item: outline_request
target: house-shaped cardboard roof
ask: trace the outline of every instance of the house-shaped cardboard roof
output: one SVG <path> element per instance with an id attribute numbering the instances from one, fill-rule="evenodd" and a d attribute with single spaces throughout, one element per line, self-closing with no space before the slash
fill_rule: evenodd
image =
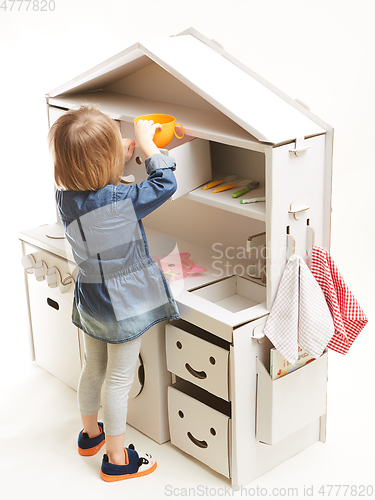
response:
<path id="1" fill-rule="evenodd" d="M 165 113 L 174 115 L 183 124 L 187 134 L 208 139 L 227 137 L 229 142 L 248 141 L 275 144 L 283 143 L 324 133 L 332 128 L 307 109 L 274 87 L 231 56 L 216 43 L 191 28 L 181 34 L 167 38 L 137 43 L 106 61 L 50 92 L 46 96 L 49 104 L 68 108 L 83 102 L 95 102 L 104 111 L 114 118 L 130 122 L 138 115 L 149 113 Z"/>

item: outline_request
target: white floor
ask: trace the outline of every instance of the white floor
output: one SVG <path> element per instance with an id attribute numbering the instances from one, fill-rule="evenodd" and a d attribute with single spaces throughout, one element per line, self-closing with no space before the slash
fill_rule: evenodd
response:
<path id="1" fill-rule="evenodd" d="M 153 499 L 184 496 L 220 497 L 225 496 L 282 496 L 288 498 L 323 498 L 318 489 L 323 485 L 351 485 L 345 496 L 344 486 L 336 497 L 337 486 L 330 493 L 327 486 L 325 497 L 347 498 L 361 492 L 360 485 L 374 485 L 374 490 L 366 489 L 375 496 L 374 472 L 374 379 L 371 363 L 351 363 L 357 350 L 366 351 L 371 348 L 374 330 L 367 327 L 347 358 L 332 352 L 329 359 L 328 431 L 326 444 L 318 443 L 236 492 L 230 485 L 229 481 L 194 459 L 186 455 L 168 443 L 159 445 L 128 425 L 126 443 L 132 442 L 140 449 L 151 452 L 158 458 L 158 469 L 148 477 L 108 484 L 102 481 L 99 474 L 102 453 L 86 459 L 78 455 L 76 447 L 77 435 L 81 427 L 76 400 L 76 393 L 30 360 L 28 355 L 26 333 L 19 336 L 20 355 L 17 359 L 5 355 L 0 367 L 1 373 L 0 399 L 2 412 L 0 468 L 1 480 L 0 491 L 12 491 L 11 498 L 24 498 L 31 492 L 41 499 L 74 499 L 87 496 L 90 500 L 135 495 Z M 2 353 L 10 352 L 11 336 L 2 340 Z"/>

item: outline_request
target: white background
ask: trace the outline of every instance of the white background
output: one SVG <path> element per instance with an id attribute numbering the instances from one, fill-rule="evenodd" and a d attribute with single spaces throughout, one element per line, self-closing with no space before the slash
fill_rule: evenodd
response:
<path id="1" fill-rule="evenodd" d="M 304 462 L 309 478 L 313 470 L 315 484 L 369 484 L 373 479 L 369 472 L 374 470 L 374 323 L 374 197 L 374 143 L 375 33 L 373 25 L 373 0 L 245 0 L 190 0 L 184 3 L 173 0 L 138 0 L 133 2 L 116 0 L 55 0 L 55 12 L 32 11 L 32 2 L 27 13 L 26 2 L 18 13 L 19 4 L 10 12 L 11 2 L 7 2 L 8 10 L 0 9 L 0 81 L 1 251 L 1 280 L 3 292 L 1 302 L 1 389 L 5 392 L 13 366 L 24 367 L 28 362 L 26 308 L 18 231 L 54 221 L 53 175 L 46 142 L 47 118 L 44 94 L 140 40 L 174 35 L 192 26 L 209 38 L 217 39 L 227 51 L 290 96 L 305 101 L 314 113 L 334 127 L 333 201 L 331 254 L 349 287 L 353 291 L 369 318 L 369 323 L 346 356 L 331 352 L 329 362 L 328 427 L 326 450 Z M 293 485 L 294 472 L 290 463 L 282 464 L 284 483 L 279 486 Z M 9 417 L 13 409 L 2 396 L 1 408 Z M 258 484 L 268 484 L 262 478 Z"/>

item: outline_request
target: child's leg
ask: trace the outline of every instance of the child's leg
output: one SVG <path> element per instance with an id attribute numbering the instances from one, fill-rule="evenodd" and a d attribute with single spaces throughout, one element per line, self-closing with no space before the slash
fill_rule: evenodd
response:
<path id="1" fill-rule="evenodd" d="M 97 421 L 97 417 L 100 406 L 100 400 L 101 390 L 106 373 L 107 359 L 107 344 L 99 340 L 93 338 L 85 334 L 84 339 L 85 348 L 84 363 L 78 387 L 78 400 L 84 431 L 88 433 L 89 437 L 97 435 L 100 431 Z"/>
<path id="2" fill-rule="evenodd" d="M 108 356 L 106 382 L 103 404 L 103 410 L 106 438 L 106 452 L 111 463 L 125 464 L 124 447 L 124 435 L 126 427 L 127 406 L 128 402 L 128 395 L 134 380 L 135 370 L 141 344 L 141 336 L 133 340 L 119 344 L 107 344 Z"/>

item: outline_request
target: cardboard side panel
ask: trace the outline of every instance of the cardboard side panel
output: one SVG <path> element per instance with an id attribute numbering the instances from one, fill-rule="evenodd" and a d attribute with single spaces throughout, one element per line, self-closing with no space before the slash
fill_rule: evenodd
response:
<path id="1" fill-rule="evenodd" d="M 325 352 L 320 358 L 297 370 L 279 379 L 272 381 L 266 369 L 257 357 L 257 364 L 258 387 L 257 398 L 257 440 L 267 444 L 275 444 L 326 413 L 327 356 Z"/>
<path id="2" fill-rule="evenodd" d="M 134 398 L 129 399 L 128 404 L 127 422 L 135 428 L 139 430 L 160 444 L 170 439 L 167 411 L 167 389 L 171 382 L 171 374 L 166 370 L 165 347 L 164 322 L 155 325 L 143 334 L 141 349 L 141 353 L 144 369 L 144 384 L 140 393 Z"/>
<path id="3" fill-rule="evenodd" d="M 197 296 L 215 303 L 228 297 L 236 294 L 237 289 L 236 280 L 236 276 L 232 276 L 207 285 L 192 291 Z"/>
<path id="4" fill-rule="evenodd" d="M 257 396 L 256 405 L 256 435 L 257 439 L 263 442 L 272 442 L 272 416 L 273 412 L 272 403 L 272 397 L 269 396 L 272 394 L 272 382 L 265 368 L 258 358 L 256 358 L 257 370 L 257 379 L 256 398 Z M 263 398 L 259 395 L 268 395 Z M 261 370 L 265 372 L 260 375 Z M 259 436 L 263 437 L 261 440 Z"/>
<path id="5" fill-rule="evenodd" d="M 48 110 L 49 126 L 51 127 L 58 118 L 64 114 L 65 114 L 66 110 L 52 106 L 48 106 Z"/>
<path id="6" fill-rule="evenodd" d="M 242 296 L 258 304 L 266 301 L 266 287 L 261 286 L 241 277 L 242 276 L 237 276 L 237 294 Z"/>
<path id="7" fill-rule="evenodd" d="M 175 159 L 177 167 L 175 171 L 175 175 L 177 182 L 177 189 L 172 198 L 174 200 L 187 193 L 210 180 L 212 176 L 211 168 L 210 149 L 209 142 L 202 139 L 187 138 L 181 140 L 177 146 L 170 150 L 164 149 L 161 152 Z M 139 184 L 148 177 L 144 166 L 145 162 L 145 158 L 139 146 L 136 146 L 133 156 L 125 165 L 124 170 L 124 176 L 134 175 L 134 182 Z M 131 137 L 131 134 L 126 134 L 126 127 L 121 125 L 122 135 Z"/>
<path id="8" fill-rule="evenodd" d="M 177 167 L 175 173 L 177 181 L 177 190 L 171 199 L 176 199 L 203 184 L 209 181 L 212 177 L 210 149 L 209 142 L 202 139 L 196 139 L 173 149 L 169 152 L 169 156 L 173 157 L 176 161 Z"/>
<path id="9" fill-rule="evenodd" d="M 306 259 L 306 255 L 309 250 L 307 246 L 307 222 L 315 232 L 315 245 L 324 246 L 327 242 L 323 240 L 325 218 L 331 215 L 324 212 L 325 168 L 325 135 L 304 140 L 304 146 L 310 147 L 298 157 L 289 151 L 295 146 L 288 144 L 273 148 L 272 155 L 266 154 L 266 194 L 267 200 L 266 207 L 267 245 L 268 250 L 267 265 L 267 308 L 271 308 L 285 265 L 287 257 L 286 248 L 286 231 L 289 226 L 289 233 L 295 242 L 295 253 Z M 298 200 L 310 208 L 299 215 L 297 220 L 290 212 L 292 203 Z"/>
<path id="10" fill-rule="evenodd" d="M 29 350 L 31 361 L 35 361 L 35 352 L 33 339 L 32 326 L 31 318 L 30 303 L 30 295 L 29 291 L 27 274 L 28 273 L 24 272 L 24 282 L 26 298 L 27 310 L 27 318 L 28 336 L 28 340 Z M 21 240 L 22 256 L 28 255 L 26 250 L 27 245 Z"/>

